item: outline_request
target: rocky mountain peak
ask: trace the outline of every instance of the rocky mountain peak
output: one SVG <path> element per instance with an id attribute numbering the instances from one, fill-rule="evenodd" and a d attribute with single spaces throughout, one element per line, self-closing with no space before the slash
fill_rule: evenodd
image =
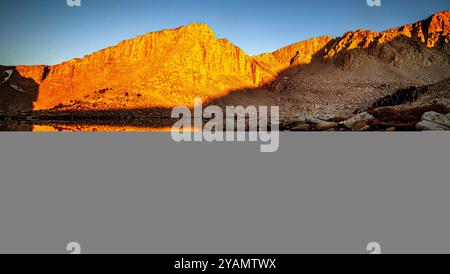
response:
<path id="1" fill-rule="evenodd" d="M 317 56 L 333 39 L 332 37 L 328 36 L 323 36 L 314 38 L 303 41 L 298 42 L 282 48 L 274 52 L 262 54 L 256 57 L 260 61 L 265 63 L 272 67 L 275 71 L 279 72 L 287 68 L 292 66 L 308 64 L 312 62 L 313 58 Z"/>
<path id="2" fill-rule="evenodd" d="M 442 32 L 446 34 L 450 33 L 450 10 L 445 10 L 447 11 L 440 12 L 433 15 L 428 19 L 430 22 L 429 27 L 429 31 L 432 32 Z"/>
<path id="3" fill-rule="evenodd" d="M 437 13 L 424 20 L 411 24 L 406 25 L 388 30 L 382 33 L 385 35 L 390 36 L 394 36 L 403 35 L 415 39 L 419 40 L 424 43 L 429 47 L 441 46 L 443 42 L 448 41 L 450 33 L 450 11 L 447 10 L 442 12 Z"/>
<path id="4" fill-rule="evenodd" d="M 180 28 L 180 29 L 185 30 L 192 33 L 210 35 L 215 36 L 214 32 L 209 25 L 208 25 L 204 23 L 192 23 L 188 25 Z"/>
<path id="5" fill-rule="evenodd" d="M 380 32 L 364 30 L 351 31 L 346 33 L 341 37 L 337 38 L 327 50 L 324 60 L 328 62 L 334 63 L 347 69 L 354 69 L 363 66 L 369 62 L 377 61 L 394 66 L 402 70 L 414 70 L 417 68 L 430 68 L 433 64 L 444 65 L 448 63 L 448 55 L 450 52 L 449 44 L 450 40 L 450 11 L 445 11 L 433 15 L 427 19 L 411 24 L 406 25 Z"/>
<path id="6" fill-rule="evenodd" d="M 173 107 L 179 105 L 191 105 L 195 97 L 202 97 L 206 100 L 225 95 L 228 91 L 248 87 L 255 87 L 266 81 L 274 78 L 273 73 L 253 58 L 244 53 L 241 49 L 224 39 L 218 39 L 208 24 L 194 23 L 183 27 L 154 32 L 128 40 L 79 59 L 74 59 L 61 64 L 49 67 L 44 81 L 39 81 L 39 94 L 33 106 L 37 109 L 47 109 L 59 105 L 68 106 L 80 102 L 93 108 L 120 108 Z M 123 98 L 123 94 L 128 94 L 131 98 L 133 93 L 137 96 L 133 99 Z"/>
<path id="7" fill-rule="evenodd" d="M 287 70 L 293 76 L 298 74 L 304 77 L 308 72 L 314 75 L 325 74 L 330 78 L 337 77 L 334 69 L 344 71 L 349 75 L 350 71 L 385 81 L 386 77 L 421 81 L 438 80 L 446 77 L 450 62 L 450 11 L 443 11 L 432 16 L 425 20 L 380 32 L 365 30 L 350 31 L 335 39 L 329 36 L 322 36 L 295 43 L 272 52 L 252 57 L 225 39 L 219 39 L 208 25 L 201 23 L 193 23 L 182 27 L 153 32 L 125 41 L 83 57 L 70 60 L 54 66 L 16 66 L 12 75 L 7 73 L 11 68 L 0 69 L 0 75 L 7 75 L 1 87 L 17 96 L 30 93 L 33 109 L 51 109 L 55 107 L 90 109 L 108 109 L 171 108 L 175 106 L 192 104 L 195 97 L 202 97 L 206 101 L 224 97 L 238 90 L 257 88 L 264 84 L 279 80 L 281 74 Z M 291 81 L 289 77 L 283 76 L 283 83 Z M 324 66 L 331 65 L 329 70 L 324 70 Z"/>

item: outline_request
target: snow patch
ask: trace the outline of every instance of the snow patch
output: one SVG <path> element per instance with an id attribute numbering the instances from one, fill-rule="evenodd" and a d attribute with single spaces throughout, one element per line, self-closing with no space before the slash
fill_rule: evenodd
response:
<path id="1" fill-rule="evenodd" d="M 11 77 L 13 73 L 13 70 L 7 70 L 5 71 L 7 75 L 3 80 L 2 78 L 2 81 L 0 83 L 2 84 L 8 81 Z"/>
<path id="2" fill-rule="evenodd" d="M 26 91 L 21 88 L 20 87 L 16 85 L 10 84 L 10 87 L 19 92 L 25 93 Z"/>

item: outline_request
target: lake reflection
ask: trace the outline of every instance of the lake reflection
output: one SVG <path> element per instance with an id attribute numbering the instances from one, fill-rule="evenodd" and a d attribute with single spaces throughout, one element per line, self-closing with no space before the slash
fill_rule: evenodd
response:
<path id="1" fill-rule="evenodd" d="M 18 120 L 0 121 L 0 131 L 29 132 L 170 132 L 173 124 L 178 121 L 170 118 L 159 118 L 155 119 L 146 119 L 124 120 L 92 120 L 62 121 L 58 120 L 46 121 L 30 121 Z"/>

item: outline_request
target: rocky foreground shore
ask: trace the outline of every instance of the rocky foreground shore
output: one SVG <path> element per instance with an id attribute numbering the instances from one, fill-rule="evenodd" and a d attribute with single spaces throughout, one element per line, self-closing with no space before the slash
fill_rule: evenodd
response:
<path id="1" fill-rule="evenodd" d="M 280 126 L 280 130 L 297 132 L 306 131 L 353 131 L 357 132 L 372 131 L 446 131 L 450 130 L 450 111 L 447 106 L 439 104 L 430 104 L 432 105 L 418 106 L 384 107 L 361 112 L 352 116 L 340 117 L 333 115 L 323 115 L 305 116 L 301 115 L 295 118 L 282 119 Z"/>
<path id="2" fill-rule="evenodd" d="M 309 131 L 351 131 L 356 132 L 379 131 L 450 131 L 450 109 L 447 105 L 441 104 L 430 104 L 428 105 L 406 105 L 390 107 L 384 107 L 363 111 L 353 115 L 345 116 L 328 115 L 328 114 L 306 116 L 302 115 L 292 118 L 280 118 L 280 131 L 302 132 Z M 124 113 L 120 112 L 96 113 L 98 112 L 89 113 L 53 112 L 41 111 L 23 113 L 13 116 L 0 113 L 0 121 L 22 121 L 35 124 L 48 123 L 66 123 L 91 124 L 93 120 L 98 124 L 103 124 L 105 120 L 110 124 L 122 125 L 136 121 L 147 122 L 151 124 L 155 117 L 163 118 L 165 128 L 171 125 L 167 118 L 151 113 L 137 113 L 132 111 Z M 162 122 L 158 122 L 158 127 Z"/>

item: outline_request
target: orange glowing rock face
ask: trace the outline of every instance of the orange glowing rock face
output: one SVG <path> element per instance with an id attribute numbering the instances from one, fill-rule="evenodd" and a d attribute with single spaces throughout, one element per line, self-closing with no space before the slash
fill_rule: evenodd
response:
<path id="1" fill-rule="evenodd" d="M 425 20 L 380 32 L 376 32 L 364 30 L 360 30 L 351 32 L 347 32 L 344 36 L 331 46 L 325 58 L 331 58 L 342 52 L 358 48 L 367 49 L 373 48 L 377 46 L 389 43 L 403 36 L 417 40 L 425 44 L 430 48 L 438 46 L 446 46 L 450 41 L 450 11 L 445 11 L 443 12 L 437 13 Z"/>
<path id="2" fill-rule="evenodd" d="M 312 62 L 313 58 L 317 56 L 327 45 L 334 40 L 328 36 L 322 36 L 324 37 L 315 38 L 304 41 L 299 42 L 280 49 L 272 53 L 268 53 L 257 56 L 256 58 L 262 62 L 266 63 L 270 66 L 272 70 L 279 72 L 291 66 L 296 65 L 308 64 Z"/>
<path id="3" fill-rule="evenodd" d="M 169 108 L 180 105 L 192 105 L 194 98 L 199 97 L 209 100 L 226 95 L 229 91 L 246 87 L 255 87 L 273 78 L 272 72 L 258 63 L 255 59 L 249 56 L 226 40 L 216 38 L 213 32 L 206 24 L 192 24 L 186 27 L 152 33 L 123 42 L 116 46 L 105 49 L 88 56 L 51 67 L 41 83 L 38 96 L 34 105 L 34 109 L 48 109 L 60 104 L 69 105 L 74 102 L 82 101 L 93 108 L 126 109 L 136 108 L 159 107 Z"/>
<path id="4" fill-rule="evenodd" d="M 430 62 L 446 63 L 430 51 L 427 56 L 421 54 L 429 48 L 436 48 L 450 55 L 450 11 L 435 14 L 426 20 L 381 32 L 360 30 L 348 32 L 341 37 L 334 39 L 328 36 L 319 37 L 296 43 L 273 52 L 251 57 L 225 39 L 218 39 L 210 28 L 204 24 L 192 24 L 181 28 L 150 33 L 118 44 L 84 57 L 53 66 L 19 66 L 14 69 L 20 77 L 11 78 L 21 89 L 28 91 L 29 96 L 35 110 L 40 110 L 56 108 L 68 110 L 111 110 L 160 108 L 169 109 L 181 105 L 192 107 L 195 98 L 200 97 L 206 103 L 226 96 L 236 90 L 259 87 L 274 80 L 281 72 L 293 66 L 299 66 L 317 62 L 328 62 L 344 68 L 349 67 L 355 68 L 366 58 L 377 58 L 391 65 L 405 69 Z M 421 41 L 421 46 L 412 45 L 412 40 Z M 25 104 L 16 108 L 27 109 Z M 10 93 L 16 92 L 7 86 Z"/>
<path id="5" fill-rule="evenodd" d="M 425 43 L 429 47 L 434 47 L 439 45 L 443 43 L 449 43 L 450 27 L 450 12 L 449 10 L 438 13 L 435 14 L 426 20 L 404 26 L 387 31 L 384 33 L 399 33 L 412 38 L 418 38 L 421 42 Z"/>
<path id="6" fill-rule="evenodd" d="M 41 84 L 43 79 L 45 76 L 45 74 L 47 66 L 39 65 L 35 65 L 37 66 L 18 66 L 17 65 L 16 70 L 22 77 L 27 78 L 33 80 L 37 85 Z"/>

